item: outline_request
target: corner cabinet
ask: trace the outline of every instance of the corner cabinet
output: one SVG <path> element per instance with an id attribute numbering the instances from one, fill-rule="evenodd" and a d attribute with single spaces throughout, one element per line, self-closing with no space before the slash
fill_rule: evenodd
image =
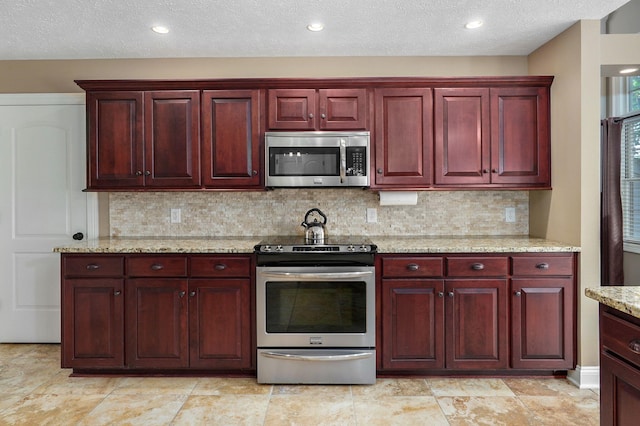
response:
<path id="1" fill-rule="evenodd" d="M 91 92 L 87 94 L 88 134 L 88 156 L 89 160 L 88 189 L 149 188 L 191 188 L 200 186 L 200 159 L 199 155 L 200 131 L 200 99 L 198 90 L 184 91 L 137 91 Z"/>
<path id="2" fill-rule="evenodd" d="M 380 325 L 378 331 L 378 343 L 379 351 L 378 368 L 380 372 L 471 371 L 555 371 L 575 368 L 576 334 L 575 272 L 577 257 L 574 253 L 521 253 L 516 254 L 446 255 L 381 255 L 378 265 L 378 289 Z"/>
<path id="3" fill-rule="evenodd" d="M 147 254 L 104 255 L 62 254 L 62 295 L 62 367 L 89 372 L 111 371 L 132 372 L 138 371 L 181 372 L 206 370 L 225 371 L 245 371 L 254 369 L 253 317 L 251 311 L 253 296 L 251 289 L 252 262 L 250 255 L 153 255 Z"/>

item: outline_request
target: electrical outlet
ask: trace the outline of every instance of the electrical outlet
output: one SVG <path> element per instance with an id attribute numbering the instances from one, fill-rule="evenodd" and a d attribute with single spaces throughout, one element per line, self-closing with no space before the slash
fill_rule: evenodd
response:
<path id="1" fill-rule="evenodd" d="M 375 208 L 367 208 L 366 213 L 367 224 L 368 223 L 376 223 L 377 221 L 377 209 Z"/>
<path id="2" fill-rule="evenodd" d="M 172 208 L 170 214 L 170 222 L 173 223 L 181 223 L 181 209 L 177 208 Z"/>
<path id="3" fill-rule="evenodd" d="M 516 211 L 515 207 L 509 207 L 505 208 L 505 222 L 509 223 L 513 223 L 516 222 Z"/>

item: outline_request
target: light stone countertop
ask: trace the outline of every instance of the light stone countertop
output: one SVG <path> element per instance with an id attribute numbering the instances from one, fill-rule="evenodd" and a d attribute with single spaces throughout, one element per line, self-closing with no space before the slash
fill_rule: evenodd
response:
<path id="1" fill-rule="evenodd" d="M 412 237 L 368 236 L 370 240 L 377 245 L 379 253 L 480 253 L 579 252 L 581 248 L 571 245 L 538 238 L 525 237 Z M 121 237 L 114 237 L 80 241 L 54 248 L 53 252 L 64 253 L 221 253 L 252 253 L 255 245 L 267 237 Z"/>
<path id="2" fill-rule="evenodd" d="M 586 296 L 599 302 L 605 305 L 640 319 L 640 286 L 604 286 L 595 288 L 586 288 L 585 291 Z"/>

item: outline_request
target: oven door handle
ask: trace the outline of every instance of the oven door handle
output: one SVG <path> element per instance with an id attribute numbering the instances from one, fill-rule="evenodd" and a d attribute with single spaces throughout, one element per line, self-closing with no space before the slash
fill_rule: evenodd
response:
<path id="1" fill-rule="evenodd" d="M 260 355 L 270 358 L 281 359 L 316 362 L 317 361 L 329 362 L 334 361 L 344 361 L 366 359 L 373 357 L 375 355 L 371 353 L 357 353 L 333 355 L 302 355 L 286 353 L 272 352 L 261 352 Z"/>
<path id="2" fill-rule="evenodd" d="M 262 272 L 261 275 L 268 278 L 281 278 L 312 281 L 317 281 L 335 279 L 350 279 L 370 276 L 374 274 L 372 271 L 354 271 L 352 272 L 324 273 L 307 273 L 285 272 Z"/>

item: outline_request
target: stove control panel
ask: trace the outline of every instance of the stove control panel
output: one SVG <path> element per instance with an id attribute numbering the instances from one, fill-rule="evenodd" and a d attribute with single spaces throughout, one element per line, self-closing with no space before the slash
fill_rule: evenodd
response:
<path id="1" fill-rule="evenodd" d="M 352 244 L 344 245 L 298 245 L 262 244 L 256 247 L 259 253 L 370 253 L 375 251 L 376 247 L 370 244 L 364 244 L 356 245 Z"/>

